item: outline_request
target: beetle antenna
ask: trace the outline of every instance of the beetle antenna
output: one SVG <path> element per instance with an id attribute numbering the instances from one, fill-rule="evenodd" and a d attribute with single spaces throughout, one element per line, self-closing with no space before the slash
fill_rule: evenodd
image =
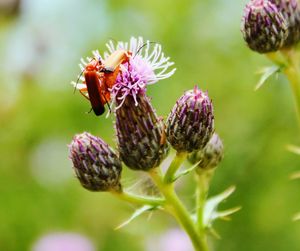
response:
<path id="1" fill-rule="evenodd" d="M 91 107 L 89 111 L 85 113 L 90 114 L 92 112 L 93 108 Z"/>
<path id="2" fill-rule="evenodd" d="M 78 83 L 84 71 L 83 69 L 78 77 L 78 78 L 76 82 L 76 86 L 75 84 L 74 88 L 73 94 L 75 94 Z"/>
<path id="3" fill-rule="evenodd" d="M 78 83 L 81 77 L 82 76 L 85 69 L 83 69 L 78 77 L 77 82 L 76 80 L 76 85 L 75 85 L 73 93 L 75 94 Z M 88 62 L 90 63 L 93 59 L 92 59 Z"/>
<path id="4" fill-rule="evenodd" d="M 150 44 L 159 44 L 157 42 L 149 41 L 147 42 L 146 42 L 138 48 L 138 49 L 135 54 L 133 58 L 134 59 L 136 55 L 138 55 L 141 50 L 149 43 Z"/>

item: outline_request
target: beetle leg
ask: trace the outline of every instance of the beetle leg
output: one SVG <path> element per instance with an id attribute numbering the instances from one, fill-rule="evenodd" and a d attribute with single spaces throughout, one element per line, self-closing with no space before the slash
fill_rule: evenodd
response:
<path id="1" fill-rule="evenodd" d="M 84 94 L 84 91 L 87 91 L 87 88 L 83 88 L 79 90 L 80 94 L 86 98 L 87 100 L 91 100 Z"/>

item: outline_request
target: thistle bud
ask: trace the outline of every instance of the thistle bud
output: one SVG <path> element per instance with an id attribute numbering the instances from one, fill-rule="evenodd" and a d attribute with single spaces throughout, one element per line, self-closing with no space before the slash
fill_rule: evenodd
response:
<path id="1" fill-rule="evenodd" d="M 183 96 L 179 98 L 168 117 L 167 122 L 167 136 L 168 140 L 173 147 L 175 149 L 179 152 L 190 152 L 203 149 L 211 137 L 214 131 L 214 119 L 212 102 L 206 93 L 202 92 L 196 85 L 193 90 L 187 91 Z"/>
<path id="2" fill-rule="evenodd" d="M 206 170 L 215 168 L 221 161 L 223 158 L 223 144 L 221 140 L 218 135 L 215 132 L 203 150 L 193 152 L 188 156 L 188 160 L 193 164 L 199 163 L 198 165 L 198 169 L 196 170 Z"/>
<path id="3" fill-rule="evenodd" d="M 300 8 L 299 4 L 297 0 L 269 0 L 274 4 L 275 4 L 278 9 L 286 20 L 288 25 L 288 36 L 284 43 L 284 46 L 287 47 L 291 46 L 299 42 L 300 38 Z"/>
<path id="4" fill-rule="evenodd" d="M 141 170 L 146 171 L 159 165 L 166 155 L 168 151 L 168 145 L 165 138 L 164 125 L 162 119 L 158 118 L 150 103 L 149 98 L 144 94 L 140 94 L 135 97 L 128 95 L 121 106 L 115 112 L 116 118 L 116 122 L 115 126 L 117 134 L 118 145 L 121 159 L 128 167 L 134 170 Z"/>
<path id="5" fill-rule="evenodd" d="M 247 43 L 250 48 L 255 51 L 261 53 L 266 53 L 275 51 L 279 50 L 283 46 L 288 35 L 288 24 L 286 20 L 275 5 L 268 0 L 251 0 L 245 7 L 241 25 L 241 29 L 244 39 Z"/>
<path id="6" fill-rule="evenodd" d="M 74 166 L 73 167 L 74 171 L 82 186 L 87 189 L 93 191 L 104 191 L 115 190 L 117 191 L 121 189 L 120 181 L 122 168 L 121 162 L 117 156 L 111 148 L 103 140 L 88 133 L 84 132 L 85 133 L 75 135 L 69 147 L 70 153 L 70 158 L 72 161 Z"/>

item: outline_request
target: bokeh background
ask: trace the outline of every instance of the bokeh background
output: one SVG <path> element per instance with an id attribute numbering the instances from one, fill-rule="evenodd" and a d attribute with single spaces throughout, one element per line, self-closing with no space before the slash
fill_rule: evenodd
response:
<path id="1" fill-rule="evenodd" d="M 183 1 L 165 0 L 140 1 L 136 0 L 0 0 L 0 7 L 0 119 L 0 250 L 11 251 L 31 250 L 33 244 L 43 235 L 55 232 L 73 232 L 81 234 L 90 239 L 99 251 L 109 251 L 113 250 L 132 251 L 146 250 L 147 245 L 177 225 L 172 218 L 158 212 L 149 221 L 147 216 L 142 216 L 123 229 L 117 231 L 113 229 L 131 214 L 133 208 L 104 193 L 92 193 L 81 188 L 72 171 L 67 146 L 74 134 L 84 131 L 88 131 L 101 137 L 114 146 L 113 115 L 109 119 L 88 114 L 89 104 L 77 92 L 74 96 L 70 82 L 76 79 L 80 71 L 78 65 L 80 57 L 90 56 L 93 49 L 105 50 L 105 43 L 110 39 L 127 40 L 132 36 L 142 36 L 147 39 L 161 43 L 165 52 L 176 64 L 177 71 L 172 77 L 149 87 L 148 92 L 158 113 L 166 117 L 178 97 L 197 83 L 203 90 L 208 90 L 215 107 L 216 129 L 222 138 L 226 149 L 225 157 L 214 177 L 210 194 L 215 194 L 234 184 L 238 187 L 236 193 L 224 204 L 224 208 L 240 205 L 244 208 L 234 215 L 231 222 L 217 222 L 215 228 L 223 238 L 219 240 L 211 238 L 213 250 L 247 251 L 290 250 L 300 250 L 300 224 L 291 220 L 293 214 L 300 210 L 300 181 L 291 181 L 289 177 L 291 173 L 300 169 L 300 158 L 284 149 L 287 143 L 300 143 L 292 95 L 284 77 L 271 78 L 261 90 L 253 92 L 258 76 L 254 72 L 270 63 L 262 56 L 252 52 L 245 46 L 240 33 L 240 21 L 245 1 L 205 0 L 187 0 Z M 192 177 L 185 177 L 178 190 L 189 205 L 194 195 Z M 139 175 L 126 169 L 123 176 L 124 184 L 131 186 L 139 180 Z"/>

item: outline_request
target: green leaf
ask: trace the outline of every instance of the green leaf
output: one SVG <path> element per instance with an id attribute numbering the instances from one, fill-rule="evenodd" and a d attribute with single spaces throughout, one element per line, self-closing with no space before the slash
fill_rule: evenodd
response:
<path id="1" fill-rule="evenodd" d="M 281 67 L 277 65 L 273 65 L 275 66 L 265 67 L 260 73 L 262 74 L 259 81 L 255 87 L 255 91 L 257 91 L 266 81 L 269 77 L 276 73 L 280 71 Z"/>
<path id="2" fill-rule="evenodd" d="M 198 162 L 191 167 L 183 171 L 178 174 L 173 178 L 173 182 L 174 182 L 181 177 L 186 175 L 195 170 L 201 161 Z"/>
<path id="3" fill-rule="evenodd" d="M 300 155 L 300 147 L 293 145 L 287 145 L 286 147 L 288 151 L 289 151 L 298 155 Z"/>
<path id="4" fill-rule="evenodd" d="M 231 219 L 227 216 L 229 216 L 238 211 L 242 208 L 239 206 L 240 207 L 235 207 L 227 210 L 221 211 L 215 211 L 212 215 L 211 219 L 214 220 L 220 218 L 218 219 L 229 220 Z"/>
<path id="5" fill-rule="evenodd" d="M 230 215 L 240 210 L 240 207 L 237 207 L 223 211 L 217 211 L 219 204 L 229 197 L 235 190 L 235 186 L 230 187 L 220 194 L 213 197 L 207 200 L 206 205 L 205 203 L 203 218 L 204 225 L 210 228 L 211 228 L 213 221 L 214 221 L 219 218 L 221 219 L 225 219 Z"/>
<path id="6" fill-rule="evenodd" d="M 133 220 L 144 213 L 148 211 L 151 211 L 157 208 L 156 206 L 146 205 L 138 209 L 132 214 L 130 218 L 121 224 L 117 227 L 114 229 L 117 230 L 126 226 L 127 225 Z"/>

